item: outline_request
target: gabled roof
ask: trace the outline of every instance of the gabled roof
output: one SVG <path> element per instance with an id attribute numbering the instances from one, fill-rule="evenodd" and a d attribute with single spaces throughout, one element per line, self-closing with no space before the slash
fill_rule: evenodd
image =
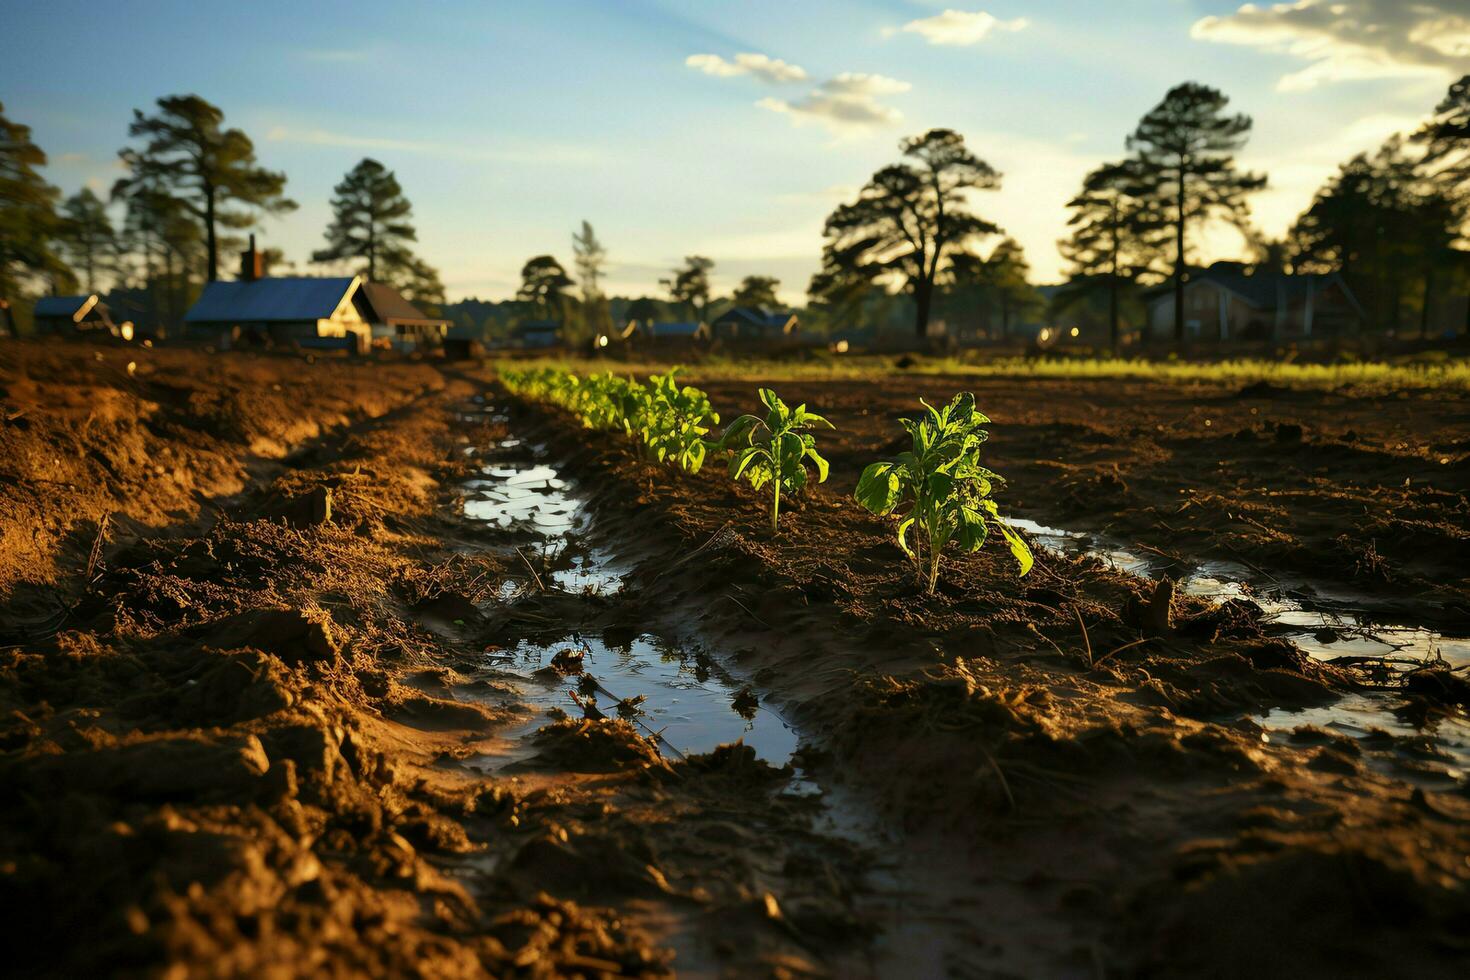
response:
<path id="1" fill-rule="evenodd" d="M 248 281 L 209 282 L 199 299 L 185 316 L 185 322 L 258 322 L 315 320 L 330 318 L 343 302 L 361 282 L 357 277 L 274 277 Z"/>
<path id="2" fill-rule="evenodd" d="M 375 322 L 391 325 L 443 325 L 449 323 L 447 319 L 430 317 L 420 310 L 391 286 L 382 283 L 366 281 L 361 285 L 362 292 L 374 315 Z"/>
<path id="3" fill-rule="evenodd" d="M 100 301 L 96 294 L 75 296 L 42 297 L 34 304 L 33 315 L 37 317 L 58 318 L 68 318 L 79 323 Z"/>

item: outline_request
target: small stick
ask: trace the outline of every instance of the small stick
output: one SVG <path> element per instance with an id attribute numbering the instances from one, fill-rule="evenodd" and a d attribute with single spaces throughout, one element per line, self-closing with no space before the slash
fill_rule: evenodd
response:
<path id="1" fill-rule="evenodd" d="M 89 584 L 94 581 L 94 573 L 101 560 L 103 547 L 111 521 L 111 514 L 104 514 L 98 524 L 97 533 L 92 546 L 86 568 L 86 579 Z"/>
<path id="2" fill-rule="evenodd" d="M 1089 635 L 1081 614 L 1080 607 L 1074 604 L 1074 614 L 1081 630 L 1084 641 L 1089 667 L 1094 667 L 1095 664 Z"/>
<path id="3" fill-rule="evenodd" d="M 540 577 L 534 568 L 519 547 L 516 547 L 516 552 L 531 575 L 537 587 L 538 591 L 542 592 L 546 591 L 545 587 Z"/>

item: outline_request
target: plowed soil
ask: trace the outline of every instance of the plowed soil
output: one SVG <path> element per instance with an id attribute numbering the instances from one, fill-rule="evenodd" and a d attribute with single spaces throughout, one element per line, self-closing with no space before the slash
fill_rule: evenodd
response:
<path id="1" fill-rule="evenodd" d="M 995 419 L 992 462 L 1012 479 L 1006 506 L 1045 520 L 1071 499 L 1070 526 L 1107 527 L 1195 558 L 1213 548 L 1273 568 L 1305 568 L 1314 550 L 1337 546 L 1326 574 L 1446 620 L 1465 602 L 1464 542 L 1467 420 L 1459 403 L 1134 386 L 911 381 L 777 386 L 833 418 L 831 481 L 796 502 L 774 538 L 760 500 L 713 468 L 689 477 L 643 461 L 622 440 L 589 435 L 556 412 L 507 400 L 492 378 L 424 365 L 0 344 L 0 935 L 17 975 L 213 975 L 604 976 L 682 973 L 779 976 L 1461 975 L 1470 920 L 1470 800 L 1463 780 L 1426 741 L 1387 735 L 1365 742 L 1323 728 L 1268 734 L 1250 719 L 1265 709 L 1329 703 L 1362 681 L 1267 635 L 1250 603 L 1209 606 L 1087 560 L 1043 556 L 1025 581 L 993 549 L 946 564 L 938 595 L 924 596 L 892 546 L 891 528 L 850 501 L 857 473 L 899 434 L 893 417 L 966 386 Z M 709 646 L 801 731 L 805 788 L 740 744 L 678 760 L 628 721 L 571 711 L 535 718 L 517 680 L 484 668 L 485 652 L 571 631 L 677 636 Z M 524 528 L 492 529 L 462 516 L 458 487 L 485 447 L 513 435 L 578 485 L 593 521 L 580 535 L 630 569 L 614 595 L 561 591 L 549 582 L 555 559 L 524 550 Z M 706 385 L 728 414 L 753 405 L 755 381 Z M 502 422 L 463 412 L 480 395 L 509 410 Z M 1413 527 L 1418 547 L 1388 540 Z M 1457 711 L 1442 697 L 1420 711 Z"/>

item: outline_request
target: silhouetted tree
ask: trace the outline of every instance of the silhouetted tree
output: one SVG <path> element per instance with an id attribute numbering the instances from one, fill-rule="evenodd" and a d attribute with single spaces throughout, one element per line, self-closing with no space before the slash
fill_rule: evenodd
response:
<path id="1" fill-rule="evenodd" d="M 1405 153 L 1403 139 L 1395 136 L 1374 153 L 1356 155 L 1316 194 L 1311 205 L 1296 221 L 1290 233 L 1296 269 L 1313 272 L 1339 271 L 1349 280 L 1376 322 L 1402 329 L 1408 304 L 1407 285 L 1417 277 L 1421 283 L 1420 330 L 1427 329 L 1437 284 L 1453 266 L 1455 258 L 1454 238 L 1466 219 L 1465 197 L 1445 193 L 1419 171 L 1419 162 Z"/>
<path id="2" fill-rule="evenodd" d="M 581 286 L 583 318 L 589 337 L 608 332 L 611 328 L 611 319 L 606 297 L 602 293 L 600 285 L 607 256 L 606 248 L 600 241 L 590 223 L 584 220 L 579 231 L 573 234 L 574 262 Z"/>
<path id="3" fill-rule="evenodd" d="M 658 303 L 652 299 L 645 296 L 632 301 L 628 306 L 626 314 L 628 320 L 637 322 L 645 326 L 657 320 L 660 314 Z"/>
<path id="4" fill-rule="evenodd" d="M 690 319 L 702 319 L 707 311 L 711 295 L 709 275 L 715 264 L 713 260 L 700 256 L 688 256 L 683 267 L 674 269 L 671 276 L 660 280 L 660 284 L 668 290 L 674 301 L 684 306 Z"/>
<path id="5" fill-rule="evenodd" d="M 1436 108 L 1432 117 L 1412 136 L 1415 142 L 1423 145 L 1425 150 L 1424 162 L 1436 179 L 1458 185 L 1470 184 L 1470 75 L 1466 75 L 1451 85 L 1446 95 Z"/>
<path id="6" fill-rule="evenodd" d="M 1266 176 L 1238 171 L 1233 154 L 1245 145 L 1253 122 L 1245 114 L 1224 115 L 1229 98 L 1217 90 L 1191 81 L 1173 88 L 1158 106 L 1145 115 L 1126 144 L 1136 155 L 1139 193 L 1162 217 L 1174 240 L 1173 280 L 1175 303 L 1175 339 L 1182 342 L 1185 328 L 1183 293 L 1187 273 L 1188 229 L 1193 225 L 1220 217 L 1245 227 L 1249 213 L 1245 196 L 1266 186 Z"/>
<path id="7" fill-rule="evenodd" d="M 557 260 L 548 254 L 529 259 L 522 269 L 522 284 L 517 293 L 517 299 L 525 303 L 538 314 L 549 318 L 563 315 L 567 300 L 567 291 L 574 283 Z"/>
<path id="8" fill-rule="evenodd" d="M 1072 212 L 1068 224 L 1072 235 L 1058 242 L 1059 251 L 1071 264 L 1068 282 L 1058 294 L 1054 309 L 1059 312 L 1101 290 L 1107 297 L 1110 343 L 1115 352 L 1120 344 L 1120 310 L 1124 294 L 1140 275 L 1148 271 L 1161 257 L 1161 224 L 1157 212 L 1149 207 L 1138 177 L 1136 160 L 1104 164 L 1085 176 L 1080 192 L 1066 205 Z"/>
<path id="9" fill-rule="evenodd" d="M 12 304 L 28 282 L 37 279 L 55 280 L 66 273 L 65 264 L 52 246 L 59 219 L 55 210 L 59 192 L 42 178 L 37 168 L 46 165 L 46 155 L 31 139 L 29 127 L 10 121 L 4 114 L 4 105 L 0 102 L 0 331 L 13 334 L 15 330 Z"/>
<path id="10" fill-rule="evenodd" d="M 57 230 L 57 238 L 72 267 L 81 273 L 81 282 L 88 294 L 97 291 L 98 273 L 113 268 L 116 252 L 116 235 L 104 202 L 89 188 L 84 188 L 64 201 Z"/>
<path id="11" fill-rule="evenodd" d="M 113 187 L 112 200 L 124 202 L 125 210 L 120 236 L 120 248 L 141 260 L 145 290 L 155 318 L 170 325 L 176 324 L 186 308 L 190 289 L 189 269 L 202 266 L 203 238 L 200 226 L 185 206 L 167 193 L 156 179 L 122 178 Z"/>
<path id="12" fill-rule="evenodd" d="M 143 141 L 142 147 L 122 149 L 120 155 L 135 180 L 156 181 L 173 197 L 181 202 L 201 225 L 205 241 L 207 281 L 218 279 L 219 249 L 218 226 L 243 229 L 255 223 L 254 209 L 273 214 L 295 209 L 295 203 L 283 195 L 286 176 L 257 166 L 253 144 L 240 129 L 223 129 L 223 112 L 197 95 L 163 97 L 157 100 L 158 112 L 151 116 L 135 109 L 128 136 Z M 246 210 L 232 209 L 231 204 L 243 206 Z"/>
<path id="13" fill-rule="evenodd" d="M 416 232 L 410 221 L 413 206 L 404 195 L 395 175 L 376 160 L 364 158 L 335 187 L 331 206 L 335 217 L 326 232 L 327 246 L 313 253 L 313 262 L 328 262 L 359 259 L 366 263 L 362 270 L 369 280 L 377 281 L 381 270 L 385 281 L 410 270 L 415 260 L 408 243 L 416 242 Z"/>
<path id="14" fill-rule="evenodd" d="M 781 281 L 775 277 L 752 275 L 744 277 L 732 296 L 733 303 L 738 306 L 774 308 L 780 304 L 775 292 Z"/>
<path id="15" fill-rule="evenodd" d="M 981 260 L 969 253 L 954 256 L 951 276 L 958 289 L 976 291 L 999 318 L 1001 339 L 1009 338 L 1013 318 L 1038 310 L 1043 304 L 1040 294 L 1029 281 L 1030 268 L 1021 245 L 1013 238 L 1006 238 L 995 247 L 987 258 Z"/>
<path id="16" fill-rule="evenodd" d="M 968 191 L 998 189 L 1001 175 L 967 149 L 962 136 L 948 129 L 936 129 L 900 142 L 905 161 L 878 170 L 853 203 L 839 206 L 826 220 L 822 270 L 811 279 L 810 294 L 839 308 L 848 305 L 874 282 L 897 282 L 915 301 L 915 333 L 921 338 L 927 335 L 935 282 L 953 255 L 965 250 L 973 239 L 998 232 L 999 227 L 969 212 Z"/>

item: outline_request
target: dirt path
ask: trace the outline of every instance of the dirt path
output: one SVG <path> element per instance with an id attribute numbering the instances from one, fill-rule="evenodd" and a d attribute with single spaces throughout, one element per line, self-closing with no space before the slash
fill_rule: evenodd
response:
<path id="1" fill-rule="evenodd" d="M 1329 703 L 1350 681 L 1265 633 L 1249 609 L 1178 598 L 1162 631 L 1138 580 L 1091 562 L 1045 557 L 1022 584 L 989 552 L 946 568 L 939 596 L 924 598 L 893 558 L 890 530 L 829 489 L 796 504 L 780 541 L 761 530 L 763 507 L 715 472 L 688 478 L 642 462 L 617 442 L 597 448 L 559 417 L 505 401 L 486 381 L 411 364 L 354 365 L 164 351 L 129 375 L 113 353 L 68 346 L 0 360 L 6 463 L 0 493 L 32 509 L 6 525 L 0 631 L 0 780 L 19 801 L 0 814 L 0 929 L 19 975 L 169 972 L 463 976 L 762 975 L 1449 975 L 1465 952 L 1467 796 L 1432 744 L 1386 735 L 1360 741 L 1321 728 L 1269 733 L 1251 720 L 1270 707 Z M 832 489 L 840 492 L 868 451 L 862 411 L 898 411 L 899 391 L 843 402 Z M 732 384 L 716 394 L 734 407 L 752 393 Z M 92 553 L 103 513 L 116 531 Z M 67 609 L 54 634 L 37 612 Z"/>

